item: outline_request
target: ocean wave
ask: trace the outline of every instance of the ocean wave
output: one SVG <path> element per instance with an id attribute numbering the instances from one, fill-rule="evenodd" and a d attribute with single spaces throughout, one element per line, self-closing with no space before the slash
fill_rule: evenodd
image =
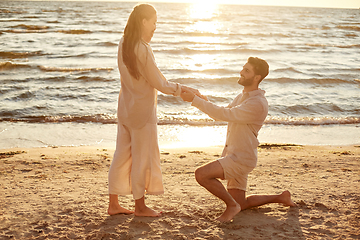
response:
<path id="1" fill-rule="evenodd" d="M 38 30 L 22 29 L 12 29 L 10 30 L 6 30 L 3 32 L 14 33 L 46 33 L 49 31 L 44 29 Z"/>
<path id="2" fill-rule="evenodd" d="M 69 115 L 63 116 L 24 116 L 20 118 L 13 116 L 16 114 L 5 114 L 8 116 L 1 116 L 0 114 L 0 122 L 8 121 L 9 122 L 17 122 L 40 123 L 59 123 L 63 122 L 86 123 L 116 124 L 117 124 L 117 119 L 116 115 L 104 114 L 100 114 L 81 116 L 73 116 Z M 281 125 L 304 126 L 314 126 L 335 125 L 356 124 L 360 124 L 360 117 L 274 117 L 268 116 L 263 124 L 274 125 Z M 200 118 L 193 119 L 185 117 L 164 116 L 159 119 L 158 125 L 180 125 L 203 126 L 218 126 L 227 125 L 227 122 L 215 121 L 209 118 L 198 119 Z"/>
<path id="3" fill-rule="evenodd" d="M 118 81 L 118 79 L 109 78 L 99 77 L 92 77 L 86 76 L 83 76 L 76 78 L 76 80 L 80 80 L 86 82 L 107 82 Z"/>
<path id="4" fill-rule="evenodd" d="M 314 47 L 324 48 L 328 46 L 328 44 L 322 43 L 306 43 L 303 45 L 307 46 Z"/>
<path id="5" fill-rule="evenodd" d="M 222 85 L 223 87 L 228 86 L 232 88 L 233 86 L 237 84 L 237 79 L 240 77 L 223 77 L 207 78 L 206 80 L 201 78 L 202 79 L 196 78 L 189 78 L 183 77 L 185 78 L 179 78 L 171 80 L 174 81 L 178 83 L 186 85 L 190 84 L 194 84 L 196 85 L 200 84 L 202 85 L 205 83 L 210 83 L 211 85 L 218 84 Z M 184 70 L 183 73 L 194 72 L 189 70 L 188 70 Z"/>
<path id="6" fill-rule="evenodd" d="M 359 26 L 355 26 L 354 24 L 354 26 L 346 25 L 339 25 L 337 26 L 336 27 L 336 28 L 346 30 L 360 31 L 360 27 Z"/>
<path id="7" fill-rule="evenodd" d="M 248 45 L 250 43 L 241 41 L 240 40 L 235 42 L 231 41 L 224 41 L 211 38 L 204 38 L 206 39 L 202 39 L 201 43 L 198 39 L 193 40 L 189 39 L 180 41 L 171 41 L 163 40 L 159 41 L 153 40 L 152 43 L 154 44 L 158 44 L 166 46 L 191 46 L 195 45 L 200 46 L 206 46 L 206 47 L 210 46 L 214 46 L 214 47 L 219 45 L 233 48 L 237 48 L 240 46 Z M 176 34 L 178 33 L 173 33 Z"/>
<path id="8" fill-rule="evenodd" d="M 302 72 L 292 67 L 287 67 L 289 68 L 283 68 L 275 69 L 274 72 L 278 72 L 283 73 L 283 72 L 294 73 L 302 73 Z"/>
<path id="9" fill-rule="evenodd" d="M 292 78 L 280 77 L 282 78 L 266 78 L 263 82 L 275 83 L 286 84 L 312 84 L 321 85 L 326 86 L 324 85 L 330 84 L 334 85 L 341 84 L 359 85 L 360 81 L 359 79 L 353 79 L 349 80 L 336 78 L 310 78 L 306 79 Z M 219 77 L 202 79 L 196 78 L 182 78 L 174 79 L 172 80 L 182 84 L 202 84 L 207 83 L 216 84 L 220 84 L 224 86 L 228 86 L 232 87 L 232 86 L 237 84 L 238 76 L 232 77 Z M 201 70 L 197 71 L 184 69 L 177 69 L 173 70 L 180 74 L 186 74 L 194 72 L 199 72 L 203 71 L 207 73 L 218 73 L 218 69 Z M 221 74 L 238 74 L 238 71 L 233 71 L 229 69 L 220 70 Z M 279 72 L 286 71 L 292 71 L 296 74 L 297 70 L 293 70 L 290 68 L 288 69 L 280 69 Z M 355 69 L 354 71 L 359 71 Z"/>
<path id="10" fill-rule="evenodd" d="M 93 123 L 112 124 L 116 124 L 117 120 L 116 116 L 112 115 L 101 114 L 81 116 L 73 116 L 69 115 L 61 116 L 24 116 L 20 118 L 13 115 L 15 115 L 16 114 L 9 112 L 11 113 L 4 113 L 0 115 L 0 122 L 5 122 L 3 121 L 12 122 L 17 122 L 40 123 L 59 123 L 64 122 L 87 123 Z M 2 115 L 6 115 L 7 116 L 2 116 Z"/>
<path id="11" fill-rule="evenodd" d="M 0 58 L 26 58 L 36 56 L 41 56 L 46 55 L 41 51 L 32 51 L 34 52 L 28 51 L 24 52 L 20 52 L 8 51 L 10 52 L 5 51 L 1 51 L 0 54 Z"/>
<path id="12" fill-rule="evenodd" d="M 71 30 L 57 30 L 56 32 L 68 34 L 89 34 L 93 32 L 89 30 L 77 29 L 73 29 Z"/>
<path id="13" fill-rule="evenodd" d="M 30 68 L 31 68 L 31 66 L 26 64 L 21 64 L 9 62 L 0 62 L 0 71 L 15 69 Z"/>
<path id="14" fill-rule="evenodd" d="M 13 98 L 16 99 L 30 99 L 34 97 L 35 95 L 32 91 L 28 90 L 27 91 L 22 93 L 19 95 Z"/>
<path id="15" fill-rule="evenodd" d="M 182 68 L 177 69 L 173 69 L 169 70 L 173 73 L 174 73 L 182 75 L 184 74 L 188 74 L 192 75 L 194 73 L 202 73 L 210 75 L 216 74 L 217 75 L 222 75 L 226 76 L 230 74 L 237 74 L 240 72 L 236 69 L 237 70 L 225 68 L 209 68 L 205 69 L 201 68 L 204 66 L 200 63 L 198 63 L 194 65 L 199 68 L 197 69 L 185 69 L 187 68 L 180 69 Z M 191 78 L 182 78 L 183 83 L 184 81 L 184 79 L 189 79 L 191 82 Z M 202 79 L 196 79 L 202 81 L 204 80 Z M 226 77 L 222 78 L 220 79 L 226 79 Z"/>
<path id="16" fill-rule="evenodd" d="M 285 125 L 302 126 L 307 125 L 311 126 L 330 125 L 356 124 L 360 124 L 360 117 L 267 117 L 264 124 L 275 125 Z M 173 118 L 168 118 L 160 119 L 158 125 L 184 125 L 205 126 L 225 125 L 228 123 L 219 121 L 215 121 L 211 119 L 197 119 L 177 118 L 171 117 Z"/>
<path id="17" fill-rule="evenodd" d="M 6 62 L 0 62 L 0 71 L 15 69 L 30 68 L 36 68 L 42 71 L 47 72 L 98 72 L 105 71 L 110 72 L 114 70 L 114 68 L 112 67 L 94 67 L 90 68 L 72 67 L 52 67 L 39 65 L 35 67 L 29 64 L 23 64 L 15 63 L 8 61 Z"/>
<path id="18" fill-rule="evenodd" d="M 343 45 L 330 43 L 307 43 L 303 45 L 306 46 L 313 48 L 318 48 L 325 49 L 329 47 L 332 48 L 360 48 L 360 44 L 347 44 Z M 357 37 L 357 35 L 351 34 L 346 34 L 346 37 Z"/>
<path id="19" fill-rule="evenodd" d="M 85 53 L 74 55 L 64 55 L 53 57 L 48 57 L 51 58 L 86 58 L 90 56 L 93 52 L 89 53 Z"/>
<path id="20" fill-rule="evenodd" d="M 11 29 L 7 30 L 3 31 L 5 32 L 14 33 L 47 33 L 50 28 L 49 26 L 39 25 L 34 25 L 20 24 L 18 25 L 7 27 Z"/>
<path id="21" fill-rule="evenodd" d="M 349 80 L 334 78 L 312 78 L 306 79 L 288 78 L 267 78 L 263 81 L 269 82 L 284 83 L 293 83 L 312 84 L 317 84 L 321 85 L 328 84 L 356 84 L 358 85 L 359 83 L 360 82 L 355 79 L 353 80 Z M 281 71 L 286 71 L 286 69 L 281 69 L 283 70 L 278 70 Z"/>
<path id="22" fill-rule="evenodd" d="M 45 30 L 50 28 L 49 26 L 37 25 L 30 25 L 24 24 L 21 24 L 13 26 L 9 27 L 11 28 L 16 28 L 14 29 L 20 28 L 18 29 L 33 30 Z"/>
<path id="23" fill-rule="evenodd" d="M 55 32 L 67 34 L 73 34 L 77 35 L 82 34 L 89 34 L 93 33 L 93 31 L 80 29 L 76 29 L 56 30 L 51 30 L 49 26 L 42 26 L 26 25 L 22 24 L 17 26 L 13 29 L 3 31 L 5 32 L 14 33 L 42 33 Z"/>
<path id="24" fill-rule="evenodd" d="M 359 124 L 360 122 L 360 117 L 268 117 L 265 122 L 265 124 L 275 124 L 292 125 L 296 126 L 303 125 L 332 125 L 353 124 Z"/>
<path id="25" fill-rule="evenodd" d="M 54 13 L 54 12 L 58 13 L 73 12 L 77 12 L 73 10 L 65 10 L 60 7 L 56 8 L 58 9 L 42 9 L 41 11 L 45 13 L 49 12 L 50 13 Z"/>
<path id="26" fill-rule="evenodd" d="M 360 48 L 360 44 L 353 44 L 349 45 L 338 45 L 335 47 L 342 48 Z"/>
<path id="27" fill-rule="evenodd" d="M 118 46 L 118 43 L 108 42 L 102 42 L 95 44 L 98 46 L 102 46 L 109 47 Z"/>
<path id="28" fill-rule="evenodd" d="M 178 34 L 182 36 L 199 37 L 209 37 L 234 38 L 238 38 L 240 39 L 244 37 L 248 37 L 250 36 L 256 38 L 271 38 L 275 37 L 280 38 L 290 38 L 295 36 L 293 34 L 273 33 L 274 32 L 268 33 L 251 33 L 247 32 L 239 33 L 223 33 L 208 31 L 199 30 L 195 30 L 189 31 L 190 30 L 178 32 L 180 31 L 177 31 L 167 30 L 166 32 L 164 31 L 158 31 L 157 34 L 170 35 L 176 35 Z"/>
<path id="29" fill-rule="evenodd" d="M 52 67 L 40 66 L 39 64 L 38 68 L 43 71 L 48 72 L 94 72 L 105 71 L 109 71 L 107 72 L 114 70 L 114 68 L 110 67 L 89 68 L 81 68 L 63 67 Z"/>
<path id="30" fill-rule="evenodd" d="M 48 20 L 50 21 L 46 21 L 46 23 L 51 23 L 52 24 L 57 23 L 55 24 L 62 23 L 60 21 L 56 20 Z"/>
<path id="31" fill-rule="evenodd" d="M 176 49 L 160 49 L 158 50 L 156 49 L 152 51 L 156 52 L 167 53 L 176 55 L 183 54 L 189 55 L 194 54 L 205 53 L 209 53 L 213 54 L 217 53 L 221 54 L 234 53 L 247 53 L 251 54 L 256 53 L 272 53 L 283 52 L 279 49 L 250 49 L 238 47 L 230 48 L 210 48 L 206 47 L 202 48 L 201 47 L 197 48 L 193 48 L 185 47 L 184 48 Z"/>
<path id="32" fill-rule="evenodd" d="M 103 30 L 95 31 L 80 29 L 69 29 L 59 30 L 51 29 L 51 27 L 47 26 L 43 26 L 27 25 L 21 24 L 23 25 L 17 25 L 16 28 L 11 29 L 7 30 L 3 30 L 3 32 L 14 33 L 56 33 L 73 34 L 77 35 L 82 34 L 103 33 L 111 33 L 109 34 L 115 33 L 122 34 L 123 32 L 124 31 L 112 30 L 107 30 L 109 31 Z M 14 21 L 16 20 L 11 20 Z"/>
<path id="33" fill-rule="evenodd" d="M 0 13 L 9 14 L 24 14 L 29 12 L 26 11 L 12 10 L 5 9 L 1 8 L 0 11 Z"/>

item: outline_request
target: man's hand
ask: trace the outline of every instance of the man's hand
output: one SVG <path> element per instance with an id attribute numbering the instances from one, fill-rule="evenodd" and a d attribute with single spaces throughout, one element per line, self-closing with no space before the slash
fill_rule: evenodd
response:
<path id="1" fill-rule="evenodd" d="M 182 101 L 191 102 L 192 102 L 195 96 L 195 95 L 192 91 L 182 90 L 180 97 L 184 100 Z"/>
<path id="2" fill-rule="evenodd" d="M 188 102 L 192 102 L 195 96 L 196 95 L 205 100 L 208 101 L 207 97 L 202 95 L 197 89 L 191 88 L 186 86 L 182 86 L 181 97 L 184 101 Z"/>

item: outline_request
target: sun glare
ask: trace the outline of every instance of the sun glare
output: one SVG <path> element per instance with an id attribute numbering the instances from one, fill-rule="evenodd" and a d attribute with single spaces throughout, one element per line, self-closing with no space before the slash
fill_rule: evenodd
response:
<path id="1" fill-rule="evenodd" d="M 219 22 L 216 19 L 217 12 L 218 8 L 218 6 L 214 1 L 212 2 L 197 1 L 199 2 L 194 2 L 191 6 L 189 10 L 189 16 L 191 21 L 192 19 L 193 23 L 193 25 L 189 28 L 192 30 L 198 32 L 207 32 L 216 33 L 218 29 Z"/>
<path id="2" fill-rule="evenodd" d="M 190 18 L 201 20 L 202 19 L 211 19 L 214 15 L 217 8 L 218 7 L 215 1 L 197 1 L 195 2 L 194 2 L 191 8 Z"/>
<path id="3" fill-rule="evenodd" d="M 195 4 L 201 4 L 205 5 L 212 4 L 218 4 L 219 1 L 217 0 L 193 0 L 195 1 L 191 1 Z"/>
<path id="4" fill-rule="evenodd" d="M 181 147 L 191 146 L 192 147 L 199 147 L 214 146 L 221 145 L 224 138 L 225 138 L 224 133 L 221 128 L 207 127 L 200 127 L 198 128 L 185 128 L 181 130 L 183 131 L 178 132 L 178 137 L 179 141 L 178 146 Z"/>

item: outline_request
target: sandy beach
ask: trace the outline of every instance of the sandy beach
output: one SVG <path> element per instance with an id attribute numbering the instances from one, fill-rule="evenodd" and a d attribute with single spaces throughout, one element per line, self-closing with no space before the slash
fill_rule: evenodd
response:
<path id="1" fill-rule="evenodd" d="M 198 166 L 217 159 L 221 153 L 222 147 L 161 149 L 161 160 L 165 195 L 147 196 L 148 205 L 158 211 L 162 211 L 163 215 L 159 218 L 139 217 L 132 215 L 121 215 L 109 216 L 106 211 L 108 202 L 107 187 L 107 174 L 114 150 L 95 147 L 70 147 L 15 149 L 0 149 L 0 239 L 7 239 L 360 239 L 360 146 L 308 146 L 267 144 L 259 146 L 259 159 L 257 168 L 250 174 L 248 182 L 248 194 L 277 194 L 287 189 L 292 193 L 292 197 L 297 207 L 287 207 L 276 204 L 272 204 L 239 212 L 231 223 L 220 223 L 213 221 L 225 208 L 224 204 L 197 184 L 194 178 L 194 171 Z M 132 196 L 120 197 L 121 205 L 131 210 L 134 206 Z"/>

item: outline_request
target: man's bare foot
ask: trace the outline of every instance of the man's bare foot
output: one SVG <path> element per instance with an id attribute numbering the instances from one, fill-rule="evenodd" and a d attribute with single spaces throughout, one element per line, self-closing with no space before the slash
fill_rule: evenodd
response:
<path id="1" fill-rule="evenodd" d="M 241 208 L 239 204 L 237 202 L 236 205 L 232 206 L 227 206 L 227 207 L 224 213 L 218 218 L 215 220 L 222 222 L 228 222 L 232 220 L 234 216 L 240 212 L 241 210 Z"/>
<path id="2" fill-rule="evenodd" d="M 291 206 L 292 207 L 297 205 L 291 200 L 291 196 L 290 192 L 286 190 L 287 191 L 284 191 L 281 195 L 280 193 L 280 197 L 281 203 L 282 203 L 287 206 Z"/>
<path id="3" fill-rule="evenodd" d="M 160 217 L 161 215 L 161 213 L 159 213 L 146 206 L 145 208 L 139 209 L 135 208 L 135 213 L 134 211 L 135 216 L 152 217 Z"/>
<path id="4" fill-rule="evenodd" d="M 129 215 L 127 214 L 132 214 L 135 212 L 126 209 L 122 207 L 119 205 L 115 205 L 113 206 L 109 206 L 108 210 L 108 214 L 110 215 L 123 214 Z"/>

